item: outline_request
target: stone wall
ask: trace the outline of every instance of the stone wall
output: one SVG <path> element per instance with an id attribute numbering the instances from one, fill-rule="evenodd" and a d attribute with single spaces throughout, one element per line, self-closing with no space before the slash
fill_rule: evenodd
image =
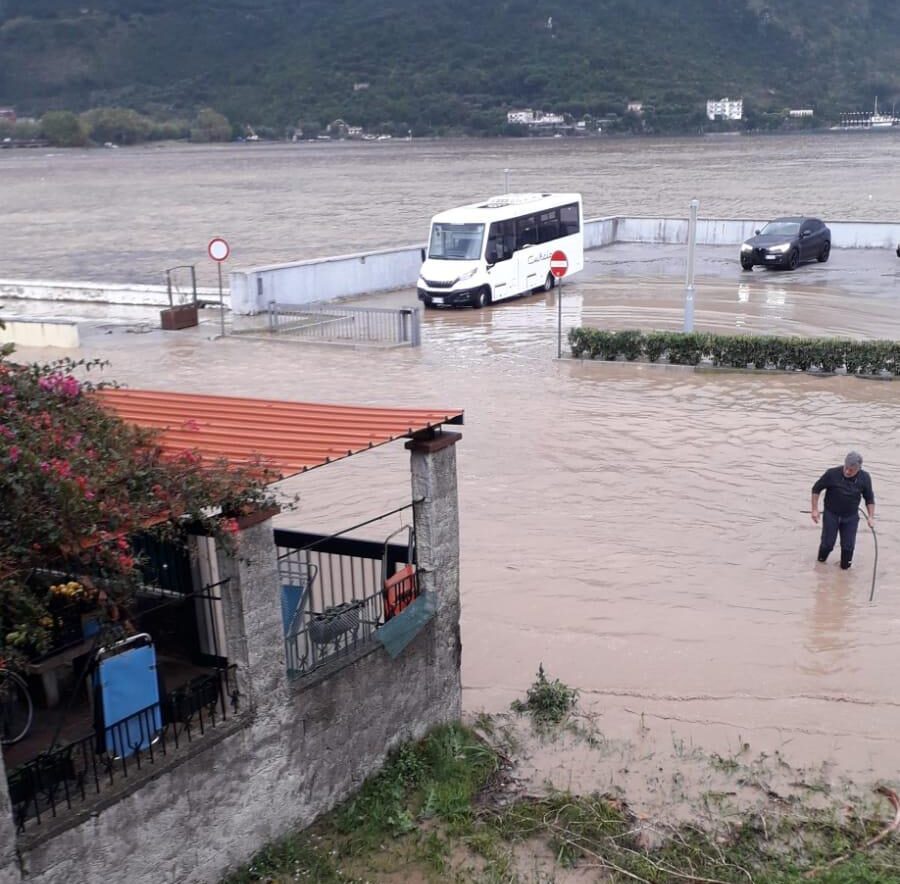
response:
<path id="1" fill-rule="evenodd" d="M 403 741 L 420 737 L 437 724 L 457 720 L 460 714 L 458 536 L 454 434 L 446 434 L 442 445 L 412 449 L 413 495 L 416 505 L 423 587 L 437 595 L 437 615 L 395 660 L 378 645 L 350 666 L 324 679 L 312 675 L 292 683 L 286 677 L 275 546 L 270 520 L 240 533 L 237 556 L 220 558 L 221 576 L 231 578 L 222 590 L 229 658 L 238 664 L 244 716 L 223 725 L 189 750 L 143 771 L 146 782 L 133 783 L 121 798 L 91 815 L 59 819 L 19 837 L 19 860 L 0 854 L 0 884 L 104 884 L 122 880 L 134 884 L 201 884 L 218 881 L 227 870 L 249 859 L 264 843 L 314 820 L 357 789 L 381 765 L 390 749 Z M 8 807 L 4 775 L 0 783 L 0 842 L 9 844 Z"/>

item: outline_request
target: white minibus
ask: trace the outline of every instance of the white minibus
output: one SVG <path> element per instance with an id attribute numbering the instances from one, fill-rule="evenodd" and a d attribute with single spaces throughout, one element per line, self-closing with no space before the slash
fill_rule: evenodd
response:
<path id="1" fill-rule="evenodd" d="M 568 263 L 566 276 L 583 269 L 582 203 L 580 194 L 545 194 L 504 194 L 479 203 L 444 211 L 432 219 L 428 247 L 417 284 L 417 295 L 426 307 L 471 305 L 477 308 L 505 299 L 539 290 L 549 291 L 557 281 L 550 271 L 550 256 L 557 251 L 564 252 Z"/>

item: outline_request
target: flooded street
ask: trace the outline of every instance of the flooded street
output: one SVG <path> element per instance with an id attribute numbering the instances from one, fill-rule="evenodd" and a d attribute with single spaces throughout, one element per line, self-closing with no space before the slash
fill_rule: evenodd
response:
<path id="1" fill-rule="evenodd" d="M 193 332 L 161 333 L 155 311 L 117 308 L 115 321 L 73 304 L 69 313 L 86 317 L 80 355 L 111 360 L 110 376 L 134 386 L 325 402 L 465 408 L 467 422 L 457 451 L 460 482 L 464 705 L 468 711 L 500 712 L 531 683 L 539 666 L 581 691 L 581 703 L 609 739 L 655 741 L 631 767 L 666 747 L 702 745 L 723 755 L 744 745 L 802 766 L 826 765 L 836 776 L 896 780 L 900 703 L 896 687 L 900 622 L 900 467 L 898 383 L 778 374 L 747 374 L 556 359 L 556 299 L 552 292 L 485 309 L 426 313 L 421 350 L 370 351 L 214 338 L 219 328 L 214 314 Z M 354 162 L 365 146 L 264 147 L 282 173 L 298 162 L 285 199 L 266 205 L 283 181 L 253 164 L 248 145 L 202 151 L 186 148 L 66 155 L 60 162 L 74 169 L 84 156 L 86 180 L 55 180 L 57 197 L 11 173 L 10 165 L 52 163 L 43 157 L 0 156 L 21 227 L 5 216 L 0 276 L 151 280 L 151 269 L 198 258 L 209 234 L 230 235 L 224 218 L 241 219 L 240 247 L 251 263 L 421 240 L 430 212 L 498 189 L 504 165 L 516 168 L 516 187 L 582 190 L 588 215 L 676 213 L 696 194 L 706 215 L 764 215 L 803 205 L 830 217 L 895 219 L 900 177 L 886 173 L 900 156 L 900 138 L 825 138 L 570 144 L 390 145 L 375 171 Z M 835 251 L 829 264 L 805 267 L 793 274 L 741 273 L 731 248 L 698 250 L 696 321 L 700 329 L 900 338 L 900 262 L 892 254 Z M 587 253 L 587 269 L 563 287 L 564 324 L 680 329 L 682 254 L 678 248 L 615 247 Z M 300 509 L 278 517 L 281 525 L 333 532 L 409 501 L 408 456 L 400 443 L 292 479 L 286 486 L 302 495 Z M 868 604 L 875 548 L 863 522 L 852 571 L 814 562 L 819 535 L 808 514 L 810 485 L 852 447 L 862 451 L 877 494 L 879 555 L 875 602 Z M 56 221 L 99 196 L 88 191 L 99 155 L 105 161 L 107 208 L 88 226 Z M 746 165 L 765 162 L 796 176 L 789 192 L 747 186 Z M 603 789 L 611 773 L 597 762 L 554 772 L 558 784 Z M 405 150 L 429 158 L 434 188 L 401 171 Z M 137 187 L 146 199 L 129 231 L 114 220 L 127 211 Z M 400 525 L 397 516 L 366 534 L 380 540 Z M 154 168 L 167 162 L 175 169 L 154 187 Z M 821 164 L 800 161 L 813 147 L 824 151 Z M 54 210 L 24 209 L 26 193 Z M 410 291 L 385 295 L 384 302 L 410 301 Z M 20 355 L 47 358 L 58 352 L 22 350 Z M 128 178 L 135 163 L 147 164 L 135 181 Z M 558 158 L 559 174 L 538 175 Z M 357 221 L 334 239 L 348 217 Z"/>

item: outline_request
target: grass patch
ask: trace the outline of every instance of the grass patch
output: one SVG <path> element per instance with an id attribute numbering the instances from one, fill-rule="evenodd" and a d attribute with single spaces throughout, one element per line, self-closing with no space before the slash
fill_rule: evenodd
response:
<path id="1" fill-rule="evenodd" d="M 359 792 L 311 828 L 268 846 L 222 884 L 301 881 L 332 882 L 396 882 L 414 876 L 424 881 L 490 884 L 532 884 L 555 879 L 562 869 L 583 869 L 599 881 L 657 884 L 686 881 L 726 884 L 798 884 L 810 880 L 825 884 L 898 884 L 900 880 L 900 836 L 883 832 L 894 811 L 883 801 L 855 808 L 839 802 L 817 811 L 800 802 L 776 802 L 752 813 L 724 812 L 720 804 L 729 794 L 706 793 L 707 825 L 664 826 L 637 819 L 622 801 L 600 794 L 578 796 L 559 791 L 540 797 L 517 798 L 504 788 L 501 757 L 472 731 L 458 725 L 438 728 L 422 741 L 401 746 Z M 547 679 L 541 668 L 532 694 L 538 710 L 554 710 L 540 721 L 559 721 L 571 707 L 575 692 Z M 733 770 L 736 758 L 707 757 L 712 769 Z M 738 755 L 745 755 L 749 747 L 743 744 Z M 868 844 L 877 835 L 883 836 L 879 843 Z"/>
<path id="2" fill-rule="evenodd" d="M 569 687 L 558 679 L 548 680 L 541 664 L 535 682 L 529 687 L 524 701 L 518 700 L 513 702 L 511 707 L 517 714 L 529 714 L 538 729 L 545 729 L 559 724 L 577 704 L 577 690 Z"/>

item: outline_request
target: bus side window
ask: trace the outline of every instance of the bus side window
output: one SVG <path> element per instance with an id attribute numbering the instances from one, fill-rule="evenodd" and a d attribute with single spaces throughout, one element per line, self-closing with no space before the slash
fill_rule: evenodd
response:
<path id="1" fill-rule="evenodd" d="M 537 230 L 534 216 L 526 216 L 516 220 L 516 248 L 519 249 L 529 245 L 533 245 L 537 243 Z"/>
<path id="2" fill-rule="evenodd" d="M 558 214 L 556 209 L 552 209 L 548 211 L 541 213 L 539 217 L 538 240 L 539 243 L 545 243 L 554 240 L 560 236 L 560 227 Z"/>
<path id="3" fill-rule="evenodd" d="M 566 236 L 578 233 L 580 228 L 578 203 L 563 206 L 559 209 L 560 225 L 560 236 Z"/>
<path id="4" fill-rule="evenodd" d="M 486 256 L 489 263 L 494 263 L 511 258 L 514 248 L 513 223 L 509 221 L 503 221 L 492 224 L 489 231 L 488 243 L 486 251 Z"/>

